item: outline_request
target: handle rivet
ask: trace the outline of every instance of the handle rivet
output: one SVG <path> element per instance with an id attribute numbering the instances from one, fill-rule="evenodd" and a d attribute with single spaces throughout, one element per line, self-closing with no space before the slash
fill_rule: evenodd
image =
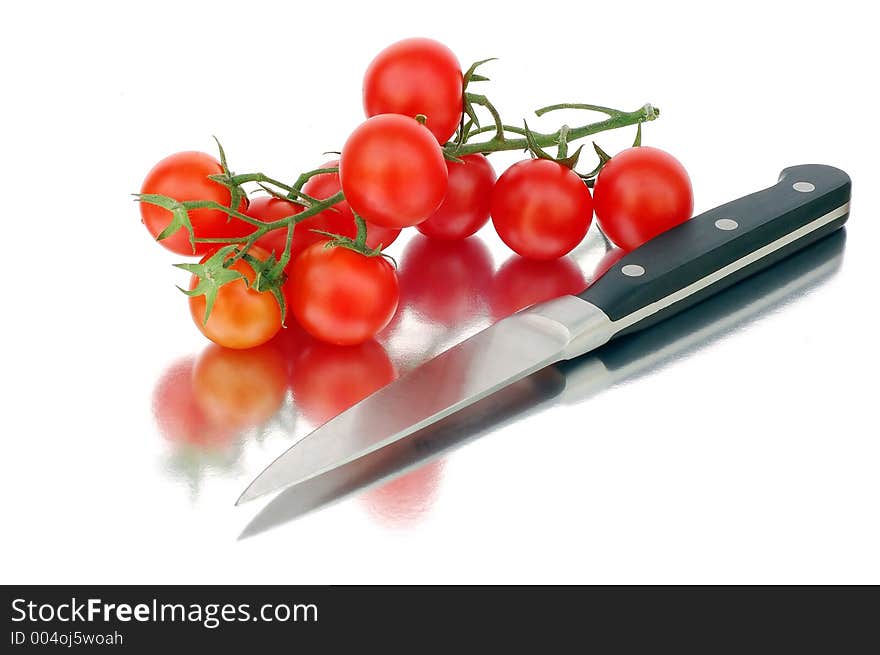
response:
<path id="1" fill-rule="evenodd" d="M 621 267 L 621 272 L 625 275 L 631 277 L 637 277 L 641 276 L 646 272 L 644 267 L 636 264 L 629 264 Z"/>
<path id="2" fill-rule="evenodd" d="M 717 229 L 725 231 L 731 231 L 736 229 L 740 226 L 736 220 L 728 218 L 722 218 L 717 220 L 716 220 L 714 224 Z"/>
<path id="3" fill-rule="evenodd" d="M 815 185 L 809 182 L 800 181 L 793 184 L 792 188 L 798 192 L 807 193 L 811 192 L 815 190 Z"/>

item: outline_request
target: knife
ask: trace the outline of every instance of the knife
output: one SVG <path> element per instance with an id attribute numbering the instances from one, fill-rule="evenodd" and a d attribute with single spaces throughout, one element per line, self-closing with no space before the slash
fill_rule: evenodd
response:
<path id="1" fill-rule="evenodd" d="M 237 500 L 238 504 L 313 478 L 373 452 L 442 419 L 551 364 L 583 355 L 618 337 L 641 330 L 674 315 L 799 250 L 841 227 L 848 218 L 851 186 L 848 174 L 826 165 L 802 165 L 783 169 L 776 185 L 719 206 L 661 234 L 624 256 L 594 283 L 578 295 L 564 296 L 529 307 L 500 321 L 409 372 L 332 419 L 290 447 L 253 480 Z"/>
<path id="2" fill-rule="evenodd" d="M 524 418 L 559 404 L 581 404 L 619 384 L 659 370 L 667 363 L 692 355 L 721 336 L 801 297 L 834 275 L 841 266 L 846 234 L 841 230 L 824 238 L 773 267 L 638 335 L 617 340 L 583 357 L 557 363 L 506 387 L 486 398 L 410 436 L 327 472 L 285 489 L 255 514 L 239 535 L 241 540 L 257 535 L 370 488 L 378 486 L 427 464 L 466 444 Z"/>

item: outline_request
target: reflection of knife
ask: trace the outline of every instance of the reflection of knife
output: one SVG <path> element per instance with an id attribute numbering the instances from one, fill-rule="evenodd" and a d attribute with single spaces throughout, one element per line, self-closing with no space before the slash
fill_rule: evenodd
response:
<path id="1" fill-rule="evenodd" d="M 638 331 L 680 311 L 795 252 L 841 226 L 849 215 L 850 179 L 844 172 L 828 166 L 808 165 L 784 169 L 777 185 L 718 207 L 664 233 L 625 256 L 580 296 L 566 296 L 533 306 L 499 322 L 413 370 L 331 420 L 287 450 L 252 482 L 237 502 L 248 500 L 321 474 L 374 451 L 439 420 L 552 363 L 582 355 L 619 336 Z"/>

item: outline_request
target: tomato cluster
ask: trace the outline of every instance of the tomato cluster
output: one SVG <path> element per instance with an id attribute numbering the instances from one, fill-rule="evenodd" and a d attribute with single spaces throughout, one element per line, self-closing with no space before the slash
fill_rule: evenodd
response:
<path id="1" fill-rule="evenodd" d="M 487 97 L 469 92 L 469 84 L 487 80 L 475 72 L 481 61 L 463 72 L 456 56 L 444 44 L 416 37 L 396 43 L 381 51 L 368 67 L 363 81 L 363 107 L 367 118 L 347 137 L 337 160 L 329 161 L 289 185 L 260 174 L 233 175 L 221 147 L 219 160 L 200 152 L 180 152 L 161 161 L 148 173 L 139 195 L 143 222 L 154 237 L 176 254 L 202 256 L 199 264 L 179 265 L 192 273 L 188 293 L 193 320 L 210 340 L 233 349 L 253 348 L 273 339 L 289 315 L 313 337 L 327 343 L 350 346 L 367 342 L 387 326 L 397 310 L 401 292 L 395 265 L 381 252 L 406 228 L 414 227 L 426 237 L 418 262 L 406 261 L 406 267 L 430 267 L 433 252 L 443 261 L 459 261 L 446 244 L 468 238 L 491 220 L 498 237 L 525 262 L 509 264 L 499 276 L 517 289 L 494 303 L 493 315 L 500 317 L 536 300 L 577 291 L 584 279 L 563 257 L 579 245 L 589 230 L 595 213 L 600 230 L 624 253 L 690 217 L 694 203 L 689 177 L 679 162 L 659 149 L 640 146 L 641 122 L 654 119 L 658 112 L 649 105 L 630 113 L 589 105 L 560 105 L 537 112 L 569 107 L 603 112 L 610 116 L 604 123 L 560 130 L 548 135 L 505 125 Z M 580 150 L 568 157 L 568 140 L 624 125 L 639 125 L 637 144 L 609 159 L 597 146 L 601 164 L 586 176 L 575 170 Z M 466 286 L 482 272 L 463 270 L 436 288 L 404 288 L 428 314 L 437 306 L 454 307 L 454 303 L 431 301 L 432 294 L 456 294 L 459 281 Z M 531 156 L 511 166 L 498 178 L 486 155 L 500 150 L 528 149 Z M 257 182 L 269 195 L 249 197 L 241 185 Z M 476 108 L 490 112 L 495 126 L 480 127 Z M 552 282 L 545 288 L 534 287 L 538 269 Z M 476 142 L 472 137 L 493 131 L 490 139 Z M 558 146 L 555 158 L 542 148 Z"/>

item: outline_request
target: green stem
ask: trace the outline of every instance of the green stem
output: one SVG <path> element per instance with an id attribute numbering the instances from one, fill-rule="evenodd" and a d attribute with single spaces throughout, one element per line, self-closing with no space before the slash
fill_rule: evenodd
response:
<path id="1" fill-rule="evenodd" d="M 258 172 L 259 173 L 246 173 L 232 176 L 229 180 L 233 183 L 239 185 L 249 182 L 255 182 L 261 185 L 268 184 L 279 188 L 288 193 L 288 199 L 294 200 L 299 199 L 312 203 L 317 200 L 310 196 L 301 192 L 300 189 L 308 178 L 306 177 L 301 184 L 297 180 L 298 185 L 290 186 L 280 181 Z M 328 169 L 318 169 L 326 171 Z M 300 175 L 300 180 L 304 177 Z M 307 172 L 304 176 L 308 176 Z"/>
<path id="2" fill-rule="evenodd" d="M 367 233 L 367 228 L 365 220 L 361 216 L 354 212 L 354 218 L 357 229 L 355 245 L 362 250 L 366 249 Z"/>
<path id="3" fill-rule="evenodd" d="M 485 107 L 489 112 L 493 119 L 496 136 L 494 138 L 502 142 L 505 140 L 504 133 L 504 127 L 499 113 L 492 103 L 488 99 L 486 96 L 467 92 L 466 97 L 470 103 Z"/>
<path id="4" fill-rule="evenodd" d="M 296 224 L 295 222 L 291 221 L 288 226 L 287 231 L 285 246 L 284 250 L 279 260 L 278 266 L 280 270 L 284 269 L 290 260 L 291 256 L 292 241 Z"/>
<path id="5" fill-rule="evenodd" d="M 638 110 L 630 112 L 617 112 L 604 120 L 579 127 L 570 128 L 568 132 L 568 140 L 577 140 L 604 131 L 629 126 L 656 119 L 660 112 L 648 103 Z M 452 156 L 457 157 L 475 153 L 485 153 L 514 150 L 526 150 L 529 145 L 527 139 L 500 139 L 496 136 L 485 142 L 469 142 L 459 146 L 453 143 L 445 146 L 446 153 Z M 535 142 L 542 147 L 549 147 L 558 145 L 560 134 L 560 130 L 550 134 L 533 133 Z M 522 129 L 504 125 L 504 130 L 520 134 L 524 133 Z M 492 126 L 487 130 L 483 128 L 472 133 L 471 137 L 481 131 L 494 131 L 496 127 Z M 566 108 L 583 108 L 587 105 L 567 105 Z M 563 108 L 563 105 L 555 105 L 554 108 Z M 545 112 L 552 108 L 544 108 Z"/>
<path id="6" fill-rule="evenodd" d="M 547 113 L 558 110 L 567 109 L 575 109 L 592 111 L 604 113 L 611 117 L 618 116 L 624 113 L 619 110 L 602 106 L 582 103 L 560 103 L 538 109 L 534 112 L 539 117 Z M 655 112 L 659 113 L 659 111 L 655 109 Z"/>
<path id="7" fill-rule="evenodd" d="M 329 173 L 338 173 L 338 167 L 331 167 L 327 168 L 321 168 L 312 170 L 301 174 L 294 184 L 292 188 L 286 189 L 291 193 L 299 192 L 309 179 L 317 175 Z"/>
<path id="8" fill-rule="evenodd" d="M 557 159 L 565 159 L 568 155 L 568 141 L 570 129 L 568 125 L 563 125 L 559 131 Z"/>

